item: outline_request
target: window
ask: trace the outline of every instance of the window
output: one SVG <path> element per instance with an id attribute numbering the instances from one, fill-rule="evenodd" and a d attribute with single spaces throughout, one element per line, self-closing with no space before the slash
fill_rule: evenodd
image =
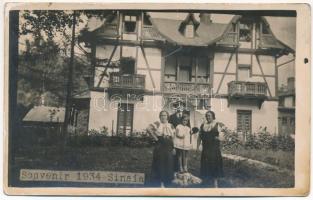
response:
<path id="1" fill-rule="evenodd" d="M 122 57 L 120 60 L 120 73 L 123 74 L 135 74 L 135 59 L 131 57 Z"/>
<path id="2" fill-rule="evenodd" d="M 208 58 L 204 57 L 197 57 L 198 70 L 197 73 L 197 82 L 200 83 L 208 83 L 209 81 L 210 74 L 209 69 L 209 65 Z M 193 70 L 195 68 L 194 66 Z"/>
<path id="3" fill-rule="evenodd" d="M 187 26 L 186 24 L 185 31 L 185 37 L 189 38 L 193 38 L 194 36 L 194 25 L 192 24 L 188 24 Z"/>
<path id="4" fill-rule="evenodd" d="M 171 56 L 167 57 L 165 61 L 164 80 L 167 81 L 175 81 L 190 82 L 205 83 L 209 83 L 210 71 L 209 61 L 207 57 L 198 57 L 194 58 L 184 55 L 186 56 Z M 198 67 L 196 71 L 196 66 Z M 177 63 L 176 61 L 177 58 Z M 197 61 L 197 66 L 196 64 Z M 197 70 L 197 75 L 196 73 Z"/>
<path id="5" fill-rule="evenodd" d="M 124 32 L 127 33 L 135 33 L 136 31 L 137 20 L 137 16 L 125 15 L 124 18 Z"/>
<path id="6" fill-rule="evenodd" d="M 252 34 L 252 24 L 248 22 L 240 22 L 239 27 L 239 41 L 246 42 L 251 42 Z"/>
<path id="7" fill-rule="evenodd" d="M 252 121 L 252 114 L 251 110 L 238 110 L 237 113 L 237 129 L 239 132 L 243 132 L 247 133 L 247 132 L 251 133 Z"/>
<path id="8" fill-rule="evenodd" d="M 152 26 L 152 24 L 149 18 L 146 14 L 144 14 L 144 18 L 143 22 L 144 26 Z"/>
<path id="9" fill-rule="evenodd" d="M 269 34 L 269 31 L 267 26 L 263 21 L 261 25 L 262 27 L 262 34 Z"/>
<path id="10" fill-rule="evenodd" d="M 178 80 L 182 82 L 188 82 L 192 81 L 190 79 L 191 75 L 190 77 L 191 66 L 184 65 L 180 65 Z"/>

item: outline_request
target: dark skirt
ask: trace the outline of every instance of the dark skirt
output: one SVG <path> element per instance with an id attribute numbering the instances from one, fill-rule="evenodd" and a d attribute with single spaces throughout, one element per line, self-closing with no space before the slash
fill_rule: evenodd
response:
<path id="1" fill-rule="evenodd" d="M 205 181 L 209 181 L 214 178 L 222 177 L 224 175 L 223 170 L 223 164 L 222 157 L 220 149 L 220 144 L 218 139 L 213 138 L 210 140 L 206 140 L 208 141 L 203 142 L 203 148 L 201 156 L 201 171 L 200 169 L 201 178 Z"/>
<path id="2" fill-rule="evenodd" d="M 173 179 L 174 174 L 173 167 L 173 142 L 171 138 L 158 137 L 158 140 L 153 151 L 153 156 L 151 172 L 151 184 L 156 187 L 160 186 L 161 182 L 163 182 L 165 186 L 169 186 L 171 183 Z"/>

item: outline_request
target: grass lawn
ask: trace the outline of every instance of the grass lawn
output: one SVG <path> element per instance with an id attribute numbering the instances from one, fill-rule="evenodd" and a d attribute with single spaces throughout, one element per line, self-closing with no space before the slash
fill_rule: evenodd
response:
<path id="1" fill-rule="evenodd" d="M 149 177 L 152 158 L 152 147 L 134 148 L 122 146 L 94 147 L 66 147 L 63 149 L 56 146 L 38 146 L 34 145 L 30 147 L 20 147 L 16 152 L 14 162 L 11 166 L 12 174 L 12 181 L 11 185 L 15 186 L 42 187 L 58 186 L 71 187 L 130 187 L 130 185 L 117 185 L 101 183 L 86 183 L 54 182 L 24 182 L 18 181 L 19 173 L 19 169 L 36 169 L 59 170 L 88 170 L 111 171 L 134 172 L 145 173 L 147 183 L 149 182 Z M 294 175 L 284 172 L 274 171 L 270 171 L 246 165 L 245 163 L 231 161 L 224 159 L 224 167 L 225 177 L 220 180 L 220 187 L 293 187 L 294 183 Z M 196 176 L 199 176 L 200 164 L 200 152 L 193 151 L 189 153 L 189 171 Z M 143 187 L 138 185 L 135 187 Z M 144 186 L 150 186 L 147 184 Z"/>
<path id="2" fill-rule="evenodd" d="M 275 165 L 281 168 L 289 169 L 290 170 L 294 170 L 294 159 L 295 159 L 293 151 L 286 151 L 278 150 L 276 151 L 264 149 L 246 149 L 243 147 L 239 147 L 235 149 L 225 150 L 222 152 L 236 155 L 256 160 L 264 162 L 270 164 Z"/>

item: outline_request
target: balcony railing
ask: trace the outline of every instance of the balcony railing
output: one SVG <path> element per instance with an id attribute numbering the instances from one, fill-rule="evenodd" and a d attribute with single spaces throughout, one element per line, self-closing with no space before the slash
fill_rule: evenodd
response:
<path id="1" fill-rule="evenodd" d="M 111 73 L 110 76 L 110 88 L 125 89 L 137 89 L 144 90 L 145 88 L 145 75 L 135 74 L 127 74 Z"/>
<path id="2" fill-rule="evenodd" d="M 166 81 L 165 81 L 163 85 L 163 91 L 164 93 L 181 94 L 209 94 L 210 90 L 210 84 L 208 83 L 202 83 L 184 82 Z"/>
<path id="3" fill-rule="evenodd" d="M 231 96 L 239 96 L 258 97 L 266 97 L 267 95 L 267 87 L 266 83 L 254 82 L 235 81 L 231 81 L 233 82 L 228 83 L 228 94 Z"/>

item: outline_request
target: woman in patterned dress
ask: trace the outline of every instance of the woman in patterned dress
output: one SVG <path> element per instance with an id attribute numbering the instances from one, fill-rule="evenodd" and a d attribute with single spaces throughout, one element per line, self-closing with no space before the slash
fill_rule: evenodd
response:
<path id="1" fill-rule="evenodd" d="M 173 164 L 173 155 L 174 151 L 173 142 L 173 138 L 175 130 L 172 124 L 168 123 L 169 115 L 167 111 L 161 111 L 159 115 L 160 121 L 150 124 L 146 131 L 156 140 L 156 144 L 153 152 L 153 156 L 151 172 L 151 182 L 154 186 L 169 187 L 174 177 Z"/>
<path id="2" fill-rule="evenodd" d="M 200 175 L 204 185 L 209 184 L 212 180 L 214 183 L 214 187 L 218 187 L 218 178 L 223 176 L 223 164 L 221 152 L 220 148 L 219 133 L 221 131 L 221 127 L 219 123 L 215 121 L 215 113 L 212 111 L 208 111 L 205 115 L 206 121 L 201 125 L 197 148 L 199 149 L 200 143 L 202 143 L 201 164 Z"/>

